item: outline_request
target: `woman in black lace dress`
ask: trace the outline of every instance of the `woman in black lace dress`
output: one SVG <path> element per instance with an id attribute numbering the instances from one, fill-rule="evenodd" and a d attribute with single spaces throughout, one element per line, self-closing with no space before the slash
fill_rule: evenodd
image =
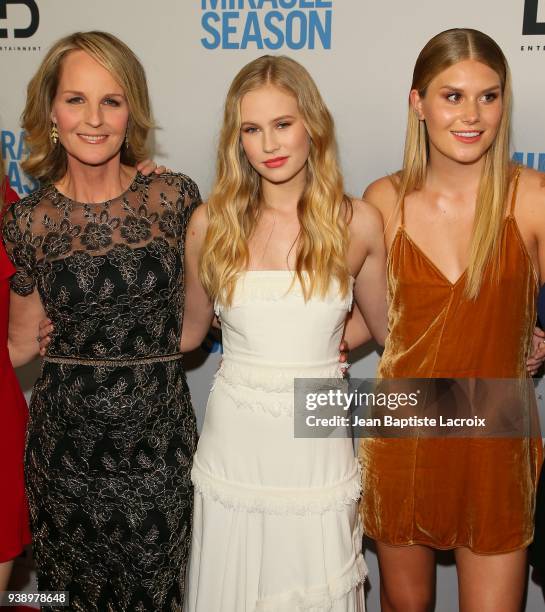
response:
<path id="1" fill-rule="evenodd" d="M 38 322 L 46 315 L 55 322 L 55 332 L 32 396 L 26 460 L 27 483 L 40 591 L 70 591 L 70 609 L 87 612 L 181 610 L 189 543 L 193 493 L 189 475 L 196 442 L 196 425 L 179 349 L 184 297 L 183 240 L 188 218 L 200 199 L 196 184 L 180 173 L 145 177 L 132 168 L 136 162 L 146 157 L 145 142 L 151 123 L 145 76 L 139 61 L 122 42 L 108 34 L 93 32 L 69 36 L 52 47 L 30 85 L 23 121 L 31 149 L 25 170 L 42 181 L 43 187 L 11 208 L 4 227 L 5 244 L 17 270 L 12 282 L 10 334 L 34 346 Z"/>

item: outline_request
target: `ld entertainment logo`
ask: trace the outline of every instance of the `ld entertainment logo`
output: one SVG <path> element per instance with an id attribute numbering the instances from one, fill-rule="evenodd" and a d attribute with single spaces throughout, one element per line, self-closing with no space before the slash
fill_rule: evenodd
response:
<path id="1" fill-rule="evenodd" d="M 538 10 L 539 0 L 525 0 L 523 24 L 523 35 L 545 35 L 545 22 L 538 22 Z"/>
<path id="2" fill-rule="evenodd" d="M 35 0 L 0 0 L 0 20 L 6 20 L 8 17 L 8 5 L 23 5 L 30 11 L 30 23 L 25 27 L 14 27 L 13 32 L 13 38 L 28 38 L 34 35 L 39 26 L 39 10 Z M 7 38 L 11 35 L 7 28 L 0 28 L 0 38 Z M 24 24 L 16 24 L 20 26 Z"/>

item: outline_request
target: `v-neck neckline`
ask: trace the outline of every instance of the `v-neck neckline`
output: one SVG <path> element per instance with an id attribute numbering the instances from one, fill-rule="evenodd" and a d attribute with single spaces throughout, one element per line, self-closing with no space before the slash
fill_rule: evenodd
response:
<path id="1" fill-rule="evenodd" d="M 409 235 L 404 227 L 399 228 L 400 233 L 403 233 L 405 237 L 413 248 L 437 274 L 437 275 L 451 287 L 456 287 L 466 275 L 468 271 L 468 266 L 464 269 L 455 281 L 451 281 L 422 249 Z"/>
<path id="2" fill-rule="evenodd" d="M 400 226 L 398 229 L 398 235 L 403 234 L 412 247 L 428 265 L 449 287 L 454 288 L 459 285 L 461 281 L 465 278 L 468 272 L 468 266 L 464 269 L 455 281 L 451 281 L 417 243 L 410 236 L 404 226 Z M 510 215 L 504 217 L 502 228 L 502 235 L 505 230 L 506 222 L 512 216 Z"/>

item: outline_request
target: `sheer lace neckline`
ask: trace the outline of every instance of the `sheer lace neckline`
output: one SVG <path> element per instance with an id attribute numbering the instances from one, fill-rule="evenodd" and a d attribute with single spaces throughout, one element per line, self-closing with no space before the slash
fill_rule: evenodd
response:
<path id="1" fill-rule="evenodd" d="M 112 202 L 123 198 L 132 191 L 134 191 L 139 179 L 143 178 L 143 176 L 138 170 L 136 173 L 125 190 L 124 190 L 118 195 L 106 200 L 99 202 L 86 202 L 75 200 L 64 194 L 52 183 L 49 185 L 56 202 L 67 202 L 73 205 L 82 206 L 93 206 L 98 207 L 107 205 Z"/>

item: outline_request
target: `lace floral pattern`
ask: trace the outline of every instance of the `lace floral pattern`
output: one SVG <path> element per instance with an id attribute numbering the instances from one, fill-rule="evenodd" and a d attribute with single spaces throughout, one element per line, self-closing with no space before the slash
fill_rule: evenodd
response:
<path id="1" fill-rule="evenodd" d="M 157 358 L 179 352 L 184 296 L 184 238 L 188 219 L 201 198 L 195 184 L 183 174 L 168 174 L 146 178 L 138 174 L 128 190 L 116 199 L 98 204 L 82 204 L 68 199 L 48 185 L 13 206 L 4 221 L 4 241 L 17 271 L 12 280 L 12 289 L 23 297 L 38 291 L 48 316 L 56 323 L 49 356 L 75 359 L 74 363 L 45 361 L 31 401 L 26 463 L 26 473 L 40 590 L 69 590 L 72 610 L 85 611 L 181 610 L 189 545 L 193 492 L 189 474 L 197 437 L 195 420 L 181 360 L 153 361 Z M 147 361 L 130 367 L 116 365 L 116 360 L 143 359 Z M 102 360 L 98 366 L 77 364 L 77 360 Z"/>

